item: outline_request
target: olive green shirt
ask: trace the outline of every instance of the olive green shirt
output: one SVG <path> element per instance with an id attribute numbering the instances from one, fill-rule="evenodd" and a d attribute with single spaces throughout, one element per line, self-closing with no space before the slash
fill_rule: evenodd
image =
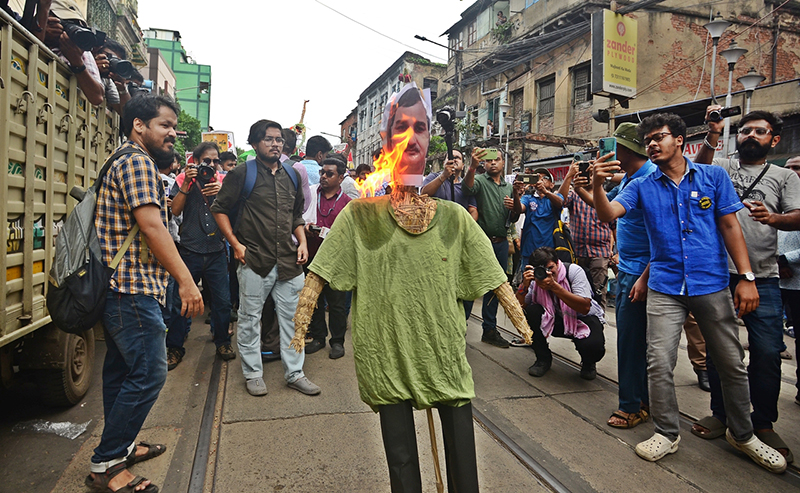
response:
<path id="1" fill-rule="evenodd" d="M 333 290 L 354 291 L 352 306 L 352 336 L 356 369 L 361 399 L 377 411 L 377 407 L 410 400 L 417 409 L 430 408 L 438 402 L 459 407 L 475 396 L 471 370 L 466 358 L 465 323 L 462 299 L 472 300 L 500 286 L 507 278 L 495 258 L 490 242 L 464 208 L 457 203 L 437 199 L 437 210 L 427 230 L 419 234 L 408 233 L 397 224 L 390 203 L 390 197 L 352 200 L 340 213 L 309 268 L 328 282 Z"/>
<path id="2" fill-rule="evenodd" d="M 478 213 L 478 224 L 488 237 L 506 237 L 507 233 L 506 223 L 509 213 L 504 204 L 504 197 L 512 197 L 512 185 L 503 179 L 499 185 L 486 174 L 476 174 L 472 188 L 462 187 L 465 193 L 476 197 Z"/>
<path id="3" fill-rule="evenodd" d="M 302 274 L 302 266 L 297 264 L 297 248 L 292 237 L 295 227 L 305 224 L 302 217 L 304 205 L 304 194 L 296 189 L 285 168 L 279 164 L 274 175 L 266 165 L 257 162 L 257 178 L 253 189 L 248 199 L 243 203 L 241 217 L 235 233 L 238 240 L 246 247 L 245 262 L 258 275 L 266 277 L 277 264 L 278 280 L 285 281 L 294 278 Z M 212 213 L 228 213 L 235 205 L 241 195 L 246 175 L 246 164 L 240 164 L 225 176 L 220 190 L 211 208 Z"/>

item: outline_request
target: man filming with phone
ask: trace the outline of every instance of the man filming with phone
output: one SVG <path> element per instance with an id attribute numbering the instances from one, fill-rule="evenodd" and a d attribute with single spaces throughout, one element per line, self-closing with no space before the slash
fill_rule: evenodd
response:
<path id="1" fill-rule="evenodd" d="M 530 263 L 524 266 L 523 281 L 520 291 L 525 292 L 524 307 L 525 314 L 533 334 L 532 348 L 536 355 L 536 362 L 527 370 L 531 376 L 541 377 L 550 369 L 552 362 L 552 354 L 548 346 L 547 338 L 551 336 L 571 339 L 582 359 L 580 377 L 588 381 L 596 378 L 596 363 L 605 355 L 603 328 L 605 322 L 602 308 L 592 297 L 592 289 L 584 271 L 579 265 L 562 263 L 558 258 L 554 249 L 550 247 L 542 247 L 535 250 L 530 257 Z"/>
<path id="2" fill-rule="evenodd" d="M 536 191 L 532 194 L 522 194 L 526 184 L 519 179 L 515 180 L 513 191 L 513 209 L 515 213 L 525 214 L 525 219 L 522 231 L 522 238 L 521 267 L 528 266 L 530 257 L 536 249 L 543 247 L 555 248 L 553 233 L 556 227 L 562 210 L 564 197 L 559 193 L 554 193 L 553 177 L 546 168 L 535 169 L 533 186 Z"/>

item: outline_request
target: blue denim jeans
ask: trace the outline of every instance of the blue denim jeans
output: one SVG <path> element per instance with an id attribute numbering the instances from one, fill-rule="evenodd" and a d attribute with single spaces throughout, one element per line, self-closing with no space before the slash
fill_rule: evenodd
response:
<path id="1" fill-rule="evenodd" d="M 497 317 L 497 312 L 499 301 L 494 292 L 490 291 L 483 296 L 482 305 L 482 317 L 483 319 L 482 326 L 484 334 L 496 329 Z M 505 273 L 508 262 L 508 254 L 509 246 L 507 241 L 502 241 L 497 243 L 492 243 L 492 247 L 494 251 L 496 258 Z"/>
<path id="2" fill-rule="evenodd" d="M 626 273 L 620 270 L 617 277 L 616 311 L 619 396 L 619 409 L 627 413 L 634 413 L 639 412 L 642 403 L 649 404 L 647 377 L 647 302 L 633 302 L 628 298 L 633 286 L 640 276 Z"/>
<path id="3" fill-rule="evenodd" d="M 753 408 L 751 417 L 754 429 L 771 429 L 778 418 L 778 404 L 781 382 L 781 362 L 780 353 L 783 349 L 783 310 L 778 278 L 760 278 L 755 281 L 759 296 L 759 306 L 755 311 L 743 317 L 748 333 L 750 360 L 747 368 L 751 401 Z M 726 414 L 723 402 L 718 373 L 709 351 L 707 358 L 707 366 L 711 391 L 711 413 L 722 422 L 726 423 Z M 731 275 L 730 289 L 733 294 L 741 276 Z"/>
<path id="4" fill-rule="evenodd" d="M 238 313 L 237 342 L 245 380 L 263 377 L 263 366 L 261 358 L 261 316 L 267 296 L 272 296 L 274 300 L 279 324 L 281 360 L 284 368 L 284 377 L 289 384 L 304 376 L 303 369 L 305 352 L 298 353 L 289 345 L 295 333 L 294 316 L 300 292 L 304 284 L 303 274 L 285 281 L 278 280 L 277 266 L 265 277 L 261 277 L 246 265 L 240 264 L 237 271 L 240 289 L 240 304 Z"/>
<path id="5" fill-rule="evenodd" d="M 104 331 L 107 348 L 103 370 L 103 398 L 105 423 L 100 443 L 95 450 L 92 458 L 93 472 L 103 472 L 109 467 L 124 460 L 167 378 L 167 363 L 165 343 L 166 328 L 164 324 L 160 304 L 152 296 L 124 294 L 108 291 L 104 316 Z"/>
<path id="6" fill-rule="evenodd" d="M 181 302 L 178 290 L 178 284 L 172 276 L 169 275 L 166 296 L 166 301 L 164 306 L 162 306 L 162 313 L 165 326 L 169 328 L 172 320 L 180 316 L 181 306 Z"/>
<path id="7" fill-rule="evenodd" d="M 204 279 L 203 290 L 210 290 L 211 312 L 211 329 L 216 347 L 231 343 L 229 332 L 231 307 L 227 257 L 225 250 L 207 254 L 200 254 L 181 248 L 180 250 L 181 256 L 196 283 L 202 278 Z M 187 317 L 177 316 L 170 322 L 166 343 L 167 348 L 177 349 L 181 354 L 185 354 L 184 342 L 188 331 L 190 321 Z M 180 299 L 176 290 L 175 296 Z"/>

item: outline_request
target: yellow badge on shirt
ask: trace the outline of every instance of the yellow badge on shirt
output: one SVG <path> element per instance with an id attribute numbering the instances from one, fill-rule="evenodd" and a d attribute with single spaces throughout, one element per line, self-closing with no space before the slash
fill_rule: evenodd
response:
<path id="1" fill-rule="evenodd" d="M 702 210 L 706 210 L 710 208 L 712 205 L 712 201 L 709 197 L 705 196 L 707 197 L 702 197 L 699 201 L 699 205 Z"/>

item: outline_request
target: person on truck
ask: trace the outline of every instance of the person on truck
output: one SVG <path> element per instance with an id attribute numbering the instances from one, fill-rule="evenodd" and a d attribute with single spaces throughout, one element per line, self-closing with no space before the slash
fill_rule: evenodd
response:
<path id="1" fill-rule="evenodd" d="M 100 442 L 91 458 L 90 473 L 84 482 L 95 491 L 117 491 L 127 486 L 130 491 L 158 492 L 158 488 L 145 479 L 131 474 L 126 467 L 162 454 L 166 449 L 165 445 L 136 444 L 135 440 L 167 377 L 166 330 L 160 307 L 165 302 L 168 274 L 177 280 L 182 303 L 181 314 L 190 317 L 203 312 L 202 298 L 189 270 L 183 262 L 167 229 L 166 197 L 156 162 L 169 159 L 173 152 L 179 108 L 170 97 L 143 95 L 129 101 L 124 108 L 123 128 L 129 139 L 121 148 L 131 148 L 131 152 L 115 160 L 104 177 L 98 195 L 95 223 L 103 261 L 107 266 L 120 250 L 131 229 L 137 224 L 140 229 L 111 278 L 103 318 L 103 327 L 107 349 L 103 371 L 104 428 Z"/>

